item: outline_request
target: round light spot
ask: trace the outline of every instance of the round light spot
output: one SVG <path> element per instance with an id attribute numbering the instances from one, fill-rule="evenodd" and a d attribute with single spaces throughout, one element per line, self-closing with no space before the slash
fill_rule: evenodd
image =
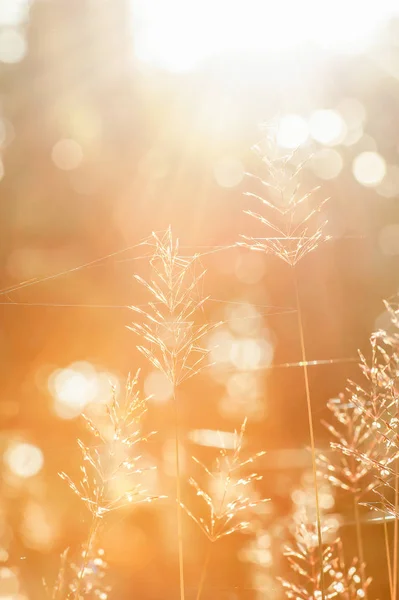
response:
<path id="1" fill-rule="evenodd" d="M 367 115 L 366 110 L 364 106 L 357 98 L 347 97 L 342 100 L 337 107 L 337 111 L 341 114 L 347 126 L 348 130 L 356 129 L 357 128 L 365 123 Z"/>
<path id="2" fill-rule="evenodd" d="M 242 162 L 236 158 L 228 157 L 224 157 L 215 164 L 213 172 L 216 181 L 221 187 L 230 188 L 235 187 L 241 183 L 244 175 L 244 168 Z"/>
<path id="3" fill-rule="evenodd" d="M 399 254 L 399 223 L 386 225 L 379 233 L 379 245 L 381 250 L 383 254 L 390 256 L 394 256 Z"/>
<path id="4" fill-rule="evenodd" d="M 27 49 L 27 45 L 25 39 L 21 33 L 13 29 L 6 29 L 0 32 L 0 62 L 11 64 L 20 62 L 25 56 Z"/>
<path id="5" fill-rule="evenodd" d="M 4 458 L 5 463 L 14 474 L 22 478 L 29 478 L 39 473 L 43 466 L 44 460 L 42 452 L 38 447 L 28 443 L 15 443 L 10 446 L 5 453 Z"/>
<path id="6" fill-rule="evenodd" d="M 0 598 L 3 600 L 15 600 L 20 597 L 18 593 L 20 585 L 18 578 L 17 573 L 5 566 L 0 566 Z"/>
<path id="7" fill-rule="evenodd" d="M 304 118 L 298 115 L 290 114 L 281 118 L 278 125 L 276 141 L 278 145 L 283 148 L 294 149 L 307 141 L 309 136 L 308 126 Z"/>
<path id="8" fill-rule="evenodd" d="M 238 302 L 227 305 L 226 312 L 226 321 L 231 331 L 237 334 L 249 336 L 258 333 L 262 326 L 263 322 L 262 316 L 259 313 L 255 306 L 247 302 L 239 303 Z"/>
<path id="9" fill-rule="evenodd" d="M 97 373 L 90 363 L 73 363 L 69 368 L 56 370 L 50 377 L 48 383 L 49 390 L 54 399 L 54 412 L 61 418 L 69 419 L 77 417 L 83 410 L 87 404 L 96 400 L 101 390 Z"/>
<path id="10" fill-rule="evenodd" d="M 83 159 L 83 152 L 81 147 L 74 139 L 60 139 L 53 147 L 51 155 L 54 163 L 58 168 L 66 171 L 75 169 L 80 165 Z"/>
<path id="11" fill-rule="evenodd" d="M 393 198 L 399 195 L 399 166 L 395 165 L 388 165 L 385 177 L 381 183 L 377 188 L 378 194 L 384 197 L 389 198 Z"/>
<path id="12" fill-rule="evenodd" d="M 229 377 L 226 386 L 228 394 L 232 397 L 242 397 L 248 399 L 256 398 L 260 394 L 259 380 L 255 374 L 248 372 L 242 372 L 240 373 L 235 373 Z"/>
<path id="13" fill-rule="evenodd" d="M 255 369 L 260 365 L 262 357 L 262 347 L 258 340 L 250 338 L 245 339 L 238 339 L 233 342 L 230 352 L 230 359 L 232 363 L 237 369 L 245 371 Z"/>
<path id="14" fill-rule="evenodd" d="M 4 0 L 6 1 L 0 2 L 0 26 L 5 26 L 3 25 L 10 26 L 17 25 L 24 21 L 28 15 L 30 0 L 16 0 L 8 1 Z"/>
<path id="15" fill-rule="evenodd" d="M 386 174 L 386 163 L 383 157 L 376 152 L 370 151 L 366 151 L 358 155 L 353 162 L 353 173 L 356 180 L 365 187 L 374 187 L 381 183 Z"/>
<path id="16" fill-rule="evenodd" d="M 364 134 L 363 126 L 359 125 L 358 127 L 347 131 L 347 133 L 343 141 L 343 145 L 348 146 L 352 146 L 356 144 L 360 141 Z"/>
<path id="17" fill-rule="evenodd" d="M 318 142 L 325 145 L 336 145 L 342 143 L 345 137 L 347 130 L 346 125 L 341 115 L 336 110 L 330 110 L 325 109 L 321 110 L 318 110 L 313 113 L 309 121 L 309 128 L 311 137 Z"/>
<path id="18" fill-rule="evenodd" d="M 349 97 L 342 100 L 337 107 L 337 110 L 344 120 L 347 132 L 343 141 L 343 145 L 350 146 L 355 144 L 363 137 L 364 125 L 367 116 L 365 108 L 361 102 L 355 98 L 351 98 Z"/>
<path id="19" fill-rule="evenodd" d="M 165 402 L 171 398 L 173 394 L 173 385 L 169 380 L 164 373 L 157 371 L 152 371 L 146 378 L 144 384 L 144 390 L 146 395 L 151 397 L 151 399 L 157 402 Z"/>
<path id="20" fill-rule="evenodd" d="M 310 167 L 316 176 L 322 179 L 327 180 L 333 179 L 337 177 L 343 168 L 343 160 L 341 154 L 337 151 L 333 149 L 325 148 L 314 154 L 309 164 Z"/>
<path id="21" fill-rule="evenodd" d="M 209 336 L 207 342 L 207 346 L 210 351 L 208 355 L 211 363 L 219 364 L 220 363 L 229 362 L 230 356 L 231 347 L 234 340 L 233 335 L 226 329 L 219 328 Z"/>

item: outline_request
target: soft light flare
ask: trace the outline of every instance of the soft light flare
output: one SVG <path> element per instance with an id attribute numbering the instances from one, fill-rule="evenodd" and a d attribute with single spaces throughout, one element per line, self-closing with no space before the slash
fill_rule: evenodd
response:
<path id="1" fill-rule="evenodd" d="M 140 60 L 165 69 L 177 72 L 191 70 L 208 58 L 230 52 L 259 52 L 268 54 L 313 44 L 332 52 L 341 51 L 357 52 L 365 49 L 372 39 L 372 34 L 380 25 L 398 12 L 397 0 L 382 0 L 376 3 L 359 0 L 337 0 L 331 4 L 314 0 L 282 0 L 272 6 L 263 0 L 248 0 L 244 3 L 225 0 L 203 0 L 200 4 L 179 0 L 131 0 L 132 12 L 132 25 L 134 29 L 135 53 Z"/>
<path id="2" fill-rule="evenodd" d="M 44 460 L 42 451 L 37 447 L 29 443 L 15 443 L 10 446 L 5 453 L 4 458 L 5 463 L 12 473 L 22 478 L 28 478 L 37 475 L 43 467 Z"/>

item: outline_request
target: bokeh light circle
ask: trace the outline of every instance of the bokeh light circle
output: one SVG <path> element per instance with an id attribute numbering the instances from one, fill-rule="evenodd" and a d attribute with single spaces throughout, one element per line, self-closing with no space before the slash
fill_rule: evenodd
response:
<path id="1" fill-rule="evenodd" d="M 347 130 L 346 124 L 341 115 L 337 111 L 328 109 L 324 109 L 314 111 L 309 120 L 309 129 L 311 137 L 316 141 L 324 145 L 336 145 L 342 142 L 345 138 Z"/>
<path id="2" fill-rule="evenodd" d="M 22 478 L 29 478 L 39 473 L 43 466 L 44 462 L 43 452 L 39 448 L 29 443 L 13 443 L 6 451 L 4 455 L 4 461 L 5 463 L 12 473 Z"/>
<path id="3" fill-rule="evenodd" d="M 79 143 L 72 139 L 61 139 L 53 146 L 51 154 L 53 162 L 59 169 L 69 171 L 77 168 L 81 163 L 83 159 L 83 152 Z"/>
<path id="4" fill-rule="evenodd" d="M 293 114 L 289 114 L 282 117 L 279 122 L 277 132 L 277 143 L 280 147 L 288 149 L 294 149 L 305 143 L 308 140 L 309 134 L 308 124 L 304 118 L 298 115 Z"/>
<path id="5" fill-rule="evenodd" d="M 379 153 L 372 151 L 366 151 L 359 154 L 355 159 L 353 163 L 353 173 L 356 180 L 362 185 L 366 187 L 374 187 L 381 183 L 385 176 L 387 168 L 385 160 Z"/>
<path id="6" fill-rule="evenodd" d="M 329 148 L 324 148 L 314 154 L 310 162 L 310 167 L 316 176 L 324 180 L 330 180 L 336 178 L 340 173 L 344 165 L 343 159 L 341 155 L 337 150 Z"/>
<path id="7" fill-rule="evenodd" d="M 5 29 L 0 32 L 0 62 L 11 64 L 20 62 L 24 57 L 27 51 L 27 45 L 24 37 L 17 29 Z"/>

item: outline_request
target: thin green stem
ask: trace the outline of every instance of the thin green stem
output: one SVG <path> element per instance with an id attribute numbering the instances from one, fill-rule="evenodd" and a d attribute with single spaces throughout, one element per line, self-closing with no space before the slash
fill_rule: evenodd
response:
<path id="1" fill-rule="evenodd" d="M 179 424 L 179 415 L 176 391 L 174 387 L 173 400 L 175 411 L 175 456 L 176 478 L 176 490 L 177 512 L 177 523 L 178 545 L 179 569 L 180 599 L 185 600 L 184 571 L 183 539 L 182 517 L 181 494 L 181 474 L 180 470 L 179 441 L 180 437 Z"/>
<path id="2" fill-rule="evenodd" d="M 312 460 L 312 467 L 314 487 L 315 497 L 318 544 L 320 567 L 320 579 L 322 600 L 325 600 L 325 587 L 324 576 L 323 553 L 323 546 L 320 508 L 317 478 L 317 472 L 315 444 L 313 420 L 308 373 L 302 314 L 300 300 L 297 277 L 293 269 L 297 310 L 299 335 L 300 337 L 301 355 L 302 359 L 305 388 L 309 429 Z"/>

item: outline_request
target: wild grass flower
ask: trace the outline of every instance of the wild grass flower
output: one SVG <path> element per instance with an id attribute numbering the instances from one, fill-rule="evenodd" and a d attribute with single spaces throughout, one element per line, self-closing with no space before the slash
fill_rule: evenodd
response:
<path id="1" fill-rule="evenodd" d="M 175 412 L 176 499 L 177 505 L 180 596 L 181 600 L 185 597 L 182 523 L 181 510 L 181 481 L 179 447 L 179 414 L 176 389 L 180 384 L 200 372 L 205 367 L 205 359 L 210 351 L 201 345 L 202 339 L 219 324 L 197 323 L 198 317 L 207 298 L 202 295 L 200 290 L 206 270 L 199 269 L 199 255 L 184 257 L 179 254 L 179 242 L 173 238 L 170 226 L 160 237 L 154 232 L 148 242 L 153 251 L 150 261 L 151 277 L 149 282 L 136 274 L 136 278 L 151 295 L 147 311 L 133 306 L 129 307 L 142 318 L 142 322 L 132 324 L 129 328 L 139 336 L 143 342 L 136 347 L 152 365 L 164 374 L 173 386 L 173 400 Z"/>
<path id="2" fill-rule="evenodd" d="M 320 559 L 322 563 L 322 529 L 317 477 L 316 453 L 305 339 L 297 273 L 295 268 L 304 257 L 314 250 L 323 242 L 327 241 L 331 238 L 325 233 L 326 219 L 319 221 L 319 214 L 327 199 L 317 199 L 318 186 L 306 192 L 302 190 L 301 177 L 304 164 L 293 165 L 293 155 L 279 156 L 276 140 L 270 134 L 266 141 L 270 148 L 268 153 L 263 152 L 259 145 L 254 147 L 261 163 L 261 175 L 248 175 L 261 189 L 260 193 L 247 192 L 246 195 L 260 204 L 262 212 L 244 211 L 265 229 L 265 237 L 242 235 L 239 245 L 275 256 L 288 264 L 291 268 L 295 292 L 299 335 L 303 368 L 312 462 Z M 323 580 L 325 572 L 321 568 L 321 582 L 322 600 L 325 600 Z"/>
<path id="3" fill-rule="evenodd" d="M 216 499 L 204 490 L 194 477 L 190 477 L 189 482 L 197 495 L 203 499 L 209 512 L 208 519 L 197 517 L 183 504 L 183 508 L 204 533 L 210 542 L 215 542 L 221 538 L 249 527 L 250 523 L 241 517 L 260 504 L 269 501 L 264 499 L 258 500 L 251 498 L 248 494 L 247 488 L 254 482 L 262 480 L 262 476 L 255 472 L 248 474 L 242 472 L 245 466 L 255 463 L 257 459 L 264 455 L 266 451 L 261 451 L 248 458 L 242 458 L 242 449 L 247 420 L 244 420 L 239 433 L 235 433 L 234 448 L 230 456 L 228 450 L 222 448 L 216 460 L 215 470 L 211 471 L 198 458 L 192 457 L 194 461 L 211 481 L 219 485 L 221 490 L 220 498 Z"/>
<path id="4" fill-rule="evenodd" d="M 50 587 L 47 581 L 43 578 L 43 585 L 45 594 L 48 600 L 64 600 L 64 598 L 68 596 L 67 583 L 67 573 L 68 561 L 69 547 L 61 553 L 60 558 L 60 565 L 54 582 L 52 586 Z"/>
<path id="5" fill-rule="evenodd" d="M 342 392 L 337 398 L 330 399 L 327 403 L 327 408 L 330 410 L 333 422 L 322 420 L 323 424 L 331 435 L 332 440 L 331 444 L 332 452 L 328 455 L 318 453 L 317 462 L 320 475 L 328 480 L 334 486 L 351 493 L 356 497 L 365 494 L 375 486 L 375 480 L 372 466 L 356 460 L 352 454 L 358 452 L 366 454 L 370 457 L 370 461 L 379 459 L 380 453 L 379 444 L 363 413 L 350 399 L 346 399 Z M 341 448 L 347 449 L 349 453 L 342 453 Z"/>
<path id="6" fill-rule="evenodd" d="M 248 458 L 242 458 L 242 451 L 247 420 L 245 418 L 239 433 L 235 433 L 234 447 L 231 454 L 223 447 L 216 460 L 216 469 L 212 471 L 194 456 L 193 461 L 200 467 L 204 475 L 209 478 L 210 482 L 218 485 L 220 492 L 217 497 L 210 491 L 206 491 L 194 477 L 190 477 L 189 482 L 198 497 L 202 498 L 206 506 L 207 517 L 198 516 L 186 505 L 182 503 L 182 507 L 190 518 L 195 522 L 210 542 L 206 556 L 197 595 L 197 600 L 201 597 L 204 582 L 212 544 L 223 538 L 236 532 L 248 529 L 252 524 L 247 518 L 255 508 L 268 500 L 251 496 L 248 489 L 254 482 L 261 480 L 262 476 L 254 472 L 245 474 L 245 467 L 252 464 L 266 452 L 261 451 Z"/>
<path id="7" fill-rule="evenodd" d="M 375 477 L 375 469 L 372 463 L 379 460 L 381 451 L 380 445 L 362 411 L 342 393 L 336 398 L 330 399 L 327 404 L 333 418 L 333 422 L 322 421 L 334 441 L 330 443 L 331 451 L 330 455 L 319 453 L 317 457 L 318 473 L 333 485 L 351 494 L 353 502 L 354 522 L 355 522 L 360 572 L 362 576 L 362 581 L 366 581 L 365 570 L 363 540 L 359 504 L 360 498 L 376 487 L 378 483 Z M 369 462 L 356 460 L 355 456 L 357 452 L 369 458 Z"/>
<path id="8" fill-rule="evenodd" d="M 391 597 L 396 599 L 399 531 L 399 472 L 398 468 L 399 448 L 398 438 L 399 410 L 397 391 L 398 387 L 399 348 L 397 332 L 390 334 L 381 329 L 370 336 L 371 358 L 369 362 L 360 352 L 360 366 L 364 379 L 362 384 L 349 381 L 348 392 L 351 403 L 364 424 L 365 438 L 359 446 L 339 441 L 331 445 L 350 460 L 358 462 L 357 473 L 372 473 L 373 479 L 367 489 L 371 489 L 377 496 L 377 502 L 363 502 L 367 506 L 394 517 L 394 539 L 392 565 L 389 553 L 389 546 L 385 521 L 384 525 L 387 553 L 387 563 L 390 581 Z M 397 312 L 393 308 L 386 304 L 394 326 L 398 327 Z"/>
<path id="9" fill-rule="evenodd" d="M 87 577 L 90 573 L 89 562 L 96 551 L 95 546 L 97 535 L 105 515 L 117 509 L 133 504 L 152 501 L 158 497 L 149 494 L 142 484 L 142 475 L 149 468 L 142 465 L 142 456 L 138 454 L 139 448 L 150 437 L 142 435 L 141 426 L 142 420 L 147 408 L 147 398 L 143 398 L 138 388 L 139 370 L 134 376 L 127 379 L 124 398 L 120 400 L 114 387 L 112 391 L 112 399 L 106 406 L 106 426 L 97 425 L 88 416 L 83 415 L 88 429 L 100 443 L 95 446 L 89 446 L 79 439 L 78 444 L 82 453 L 83 463 L 80 468 L 81 474 L 80 482 L 76 482 L 65 473 L 60 473 L 60 477 L 66 481 L 71 489 L 81 500 L 91 514 L 91 523 L 80 566 L 74 567 L 76 584 L 73 588 L 71 596 L 72 600 L 79 600 L 83 595 Z M 114 495 L 114 483 L 121 474 L 131 482 L 127 491 Z"/>
<path id="10" fill-rule="evenodd" d="M 69 557 L 69 549 L 63 552 L 60 558 L 60 567 L 52 589 L 45 585 L 46 594 L 49 600 L 68 600 L 74 597 L 76 590 L 80 587 L 80 597 L 90 598 L 94 600 L 107 600 L 111 587 L 106 581 L 108 566 L 104 558 L 104 550 L 100 548 L 94 550 L 89 554 L 84 546 L 79 553 L 79 560 L 76 562 Z M 83 560 L 86 564 L 83 576 L 83 584 L 80 580 L 81 563 Z"/>
<path id="11" fill-rule="evenodd" d="M 322 596 L 322 571 L 324 582 L 324 594 L 327 599 L 340 598 L 347 600 L 358 600 L 366 597 L 367 590 L 371 582 L 371 577 L 362 582 L 361 570 L 357 559 L 354 559 L 348 568 L 344 558 L 342 543 L 339 538 L 331 544 L 323 546 L 321 562 L 318 550 L 318 542 L 317 525 L 303 521 L 297 525 L 294 543 L 286 546 L 284 553 L 295 576 L 295 580 L 280 579 L 287 597 L 296 600 L 319 600 Z M 323 527 L 323 534 L 327 533 L 328 529 Z"/>
<path id="12" fill-rule="evenodd" d="M 146 310 L 133 306 L 129 307 L 142 318 L 142 323 L 134 323 L 128 327 L 144 341 L 136 347 L 154 367 L 162 372 L 175 387 L 199 372 L 205 365 L 205 359 L 209 351 L 201 345 L 201 340 L 219 324 L 195 323 L 208 297 L 202 297 L 201 288 L 206 271 L 199 267 L 199 255 L 184 257 L 179 254 L 179 241 L 173 239 L 171 227 L 161 237 L 154 232 L 148 242 L 153 251 L 150 261 L 151 277 L 149 282 L 138 275 L 134 276 L 147 290 L 151 297 Z"/>
<path id="13" fill-rule="evenodd" d="M 327 222 L 326 218 L 320 222 L 319 215 L 322 208 L 328 199 L 317 199 L 316 194 L 320 188 L 316 187 L 308 191 L 302 191 L 301 176 L 304 162 L 295 167 L 292 163 L 293 153 L 275 159 L 263 154 L 259 146 L 255 146 L 254 150 L 260 159 L 262 170 L 260 175 L 247 174 L 261 189 L 261 193 L 245 192 L 246 196 L 256 201 L 262 210 L 258 212 L 248 209 L 243 212 L 265 227 L 266 237 L 255 237 L 241 234 L 242 241 L 238 243 L 252 250 L 264 252 L 276 256 L 291 266 L 295 266 L 302 258 L 317 248 L 319 244 L 331 238 L 324 231 Z"/>

